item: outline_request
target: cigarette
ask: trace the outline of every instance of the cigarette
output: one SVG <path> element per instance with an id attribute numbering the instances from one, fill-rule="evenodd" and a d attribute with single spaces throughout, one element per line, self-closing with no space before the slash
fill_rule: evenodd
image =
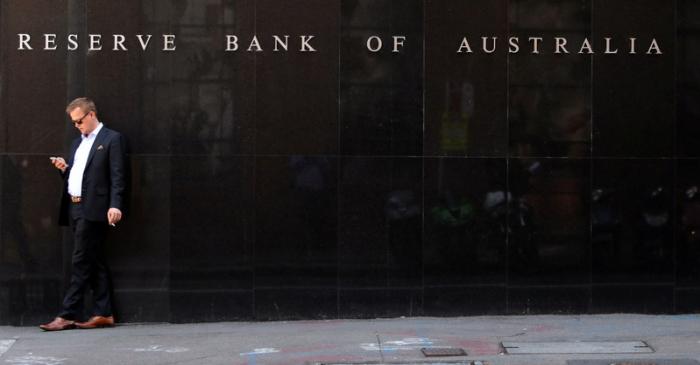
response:
<path id="1" fill-rule="evenodd" d="M 116 225 L 114 223 L 110 223 L 110 226 L 115 227 Z"/>

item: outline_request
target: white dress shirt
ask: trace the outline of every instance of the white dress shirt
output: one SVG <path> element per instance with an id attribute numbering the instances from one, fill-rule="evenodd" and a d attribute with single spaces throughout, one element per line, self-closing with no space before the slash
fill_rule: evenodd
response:
<path id="1" fill-rule="evenodd" d="M 100 122 L 98 122 L 98 126 L 87 136 L 81 135 L 82 140 L 74 155 L 73 161 L 73 165 L 70 171 L 68 182 L 68 193 L 72 196 L 81 197 L 83 175 L 91 148 L 93 145 L 97 135 L 104 125 Z"/>

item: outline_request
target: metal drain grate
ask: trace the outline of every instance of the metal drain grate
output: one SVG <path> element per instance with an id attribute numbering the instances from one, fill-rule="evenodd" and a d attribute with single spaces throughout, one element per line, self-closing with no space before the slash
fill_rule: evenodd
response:
<path id="1" fill-rule="evenodd" d="M 467 353 L 462 348 L 450 347 L 433 347 L 429 348 L 421 348 L 421 352 L 427 357 L 438 357 L 459 356 L 467 356 Z"/>
<path id="2" fill-rule="evenodd" d="M 597 359 L 595 360 L 568 360 L 566 365 L 700 365 L 699 361 L 691 359 L 628 359 L 630 360 L 622 359 Z"/>
<path id="3" fill-rule="evenodd" d="M 385 363 L 383 362 L 379 363 L 375 362 L 333 362 L 313 363 L 310 365 L 491 365 L 488 361 L 474 360 L 463 360 L 461 361 L 403 361 L 394 361 Z"/>
<path id="4" fill-rule="evenodd" d="M 502 342 L 505 353 L 510 354 L 606 354 L 629 353 L 652 353 L 655 351 L 643 341 L 618 341 L 586 342 L 577 341 L 573 342 Z"/>

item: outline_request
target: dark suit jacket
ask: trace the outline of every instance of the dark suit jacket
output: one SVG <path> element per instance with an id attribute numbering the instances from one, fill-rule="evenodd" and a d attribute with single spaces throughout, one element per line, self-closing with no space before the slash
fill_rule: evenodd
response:
<path id="1" fill-rule="evenodd" d="M 125 180 L 126 173 L 125 168 L 125 155 L 126 147 L 124 139 L 120 133 L 107 128 L 103 125 L 102 129 L 98 133 L 89 153 L 82 181 L 81 203 L 83 207 L 84 218 L 93 221 L 107 221 L 107 212 L 109 208 L 117 208 L 124 212 Z M 75 153 L 82 139 L 79 137 L 73 141 L 67 161 L 69 166 L 62 175 L 64 182 L 59 221 L 59 225 L 68 225 L 70 218 L 70 197 L 67 191 L 68 181 Z"/>

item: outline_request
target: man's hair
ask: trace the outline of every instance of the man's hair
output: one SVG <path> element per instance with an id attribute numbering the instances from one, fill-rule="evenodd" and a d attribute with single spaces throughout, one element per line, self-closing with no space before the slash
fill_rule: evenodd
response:
<path id="1" fill-rule="evenodd" d="M 86 113 L 93 112 L 98 113 L 94 102 L 90 99 L 86 97 L 80 97 L 75 99 L 68 104 L 66 108 L 66 114 L 70 114 L 74 109 L 79 108 Z"/>

